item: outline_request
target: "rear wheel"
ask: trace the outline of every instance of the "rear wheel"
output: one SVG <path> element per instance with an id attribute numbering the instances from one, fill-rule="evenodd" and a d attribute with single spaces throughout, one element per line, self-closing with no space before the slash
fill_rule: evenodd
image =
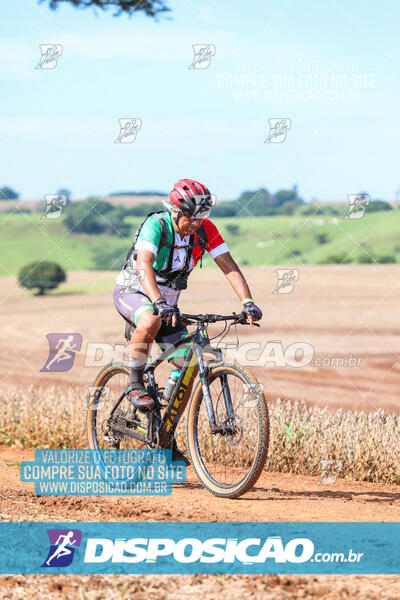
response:
<path id="1" fill-rule="evenodd" d="M 250 490 L 258 479 L 264 467 L 268 452 L 269 438 L 269 419 L 267 403 L 262 388 L 254 376 L 237 365 L 224 363 L 211 369 L 208 377 L 208 381 L 218 429 L 218 433 L 211 433 L 201 383 L 199 382 L 194 392 L 188 409 L 187 432 L 189 450 L 192 464 L 202 484 L 212 493 L 221 497 L 236 498 Z M 227 397 L 231 399 L 232 410 L 230 415 L 227 406 Z"/>
<path id="2" fill-rule="evenodd" d="M 143 447 L 147 429 L 146 415 L 135 410 L 129 399 L 125 396 L 111 417 L 111 412 L 118 399 L 124 392 L 129 380 L 129 368 L 122 363 L 113 363 L 105 367 L 99 374 L 90 390 L 86 422 L 88 445 L 89 449 L 130 448 Z M 133 430 L 143 437 L 143 441 L 124 435 L 121 430 L 117 430 L 117 426 Z"/>

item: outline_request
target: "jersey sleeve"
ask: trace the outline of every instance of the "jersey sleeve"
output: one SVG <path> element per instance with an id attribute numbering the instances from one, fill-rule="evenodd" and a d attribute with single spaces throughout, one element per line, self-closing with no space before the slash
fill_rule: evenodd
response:
<path id="1" fill-rule="evenodd" d="M 228 247 L 217 228 L 210 220 L 204 218 L 203 225 L 206 233 L 207 239 L 206 250 L 214 260 L 218 256 L 229 251 Z"/>
<path id="2" fill-rule="evenodd" d="M 141 229 L 136 246 L 137 250 L 142 249 L 148 250 L 152 252 L 156 257 L 157 255 L 161 237 L 161 225 L 159 220 L 156 216 L 152 215 L 146 219 Z"/>

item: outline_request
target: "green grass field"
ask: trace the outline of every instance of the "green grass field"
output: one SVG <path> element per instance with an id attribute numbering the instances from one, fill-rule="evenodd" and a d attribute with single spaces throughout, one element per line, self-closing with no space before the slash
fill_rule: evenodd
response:
<path id="1" fill-rule="evenodd" d="M 221 218 L 213 220 L 226 240 L 232 254 L 239 264 L 255 265 L 259 264 L 282 265 L 307 263 L 314 264 L 329 262 L 400 262 L 400 215 L 398 210 L 369 213 L 361 219 L 345 219 L 339 216 L 294 216 Z M 62 221 L 41 219 L 39 214 L 3 214 L 0 218 L 1 233 L 0 242 L 0 276 L 16 275 L 22 266 L 37 260 L 48 260 L 58 263 L 66 270 L 82 270 L 98 268 L 116 270 L 120 268 L 130 245 L 130 237 L 121 238 L 117 236 L 77 234 L 69 233 Z M 127 222 L 132 226 L 132 235 L 142 218 L 128 217 Z M 210 267 L 214 263 L 207 255 L 202 265 Z M 99 264 L 99 259 L 103 259 L 103 264 Z"/>

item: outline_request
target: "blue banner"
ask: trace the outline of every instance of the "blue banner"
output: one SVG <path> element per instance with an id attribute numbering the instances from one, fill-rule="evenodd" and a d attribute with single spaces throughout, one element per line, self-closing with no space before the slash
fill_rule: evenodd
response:
<path id="1" fill-rule="evenodd" d="M 0 539 L 2 550 L 0 557 L 0 573 L 68 573 L 79 574 L 92 573 L 179 574 L 224 573 L 333 574 L 400 574 L 400 523 L 146 523 L 98 523 L 94 522 L 70 523 L 2 523 L 0 525 Z"/>

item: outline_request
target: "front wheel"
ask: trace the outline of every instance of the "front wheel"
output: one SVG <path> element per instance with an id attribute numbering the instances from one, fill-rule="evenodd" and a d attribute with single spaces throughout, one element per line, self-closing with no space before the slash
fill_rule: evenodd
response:
<path id="1" fill-rule="evenodd" d="M 213 494 L 220 497 L 237 498 L 250 490 L 258 479 L 264 467 L 267 457 L 269 441 L 269 417 L 267 404 L 262 388 L 253 375 L 237 365 L 223 363 L 209 370 L 208 380 L 218 433 L 212 433 L 207 413 L 201 382 L 199 382 L 194 392 L 188 409 L 187 430 L 188 445 L 192 464 L 202 484 Z"/>

